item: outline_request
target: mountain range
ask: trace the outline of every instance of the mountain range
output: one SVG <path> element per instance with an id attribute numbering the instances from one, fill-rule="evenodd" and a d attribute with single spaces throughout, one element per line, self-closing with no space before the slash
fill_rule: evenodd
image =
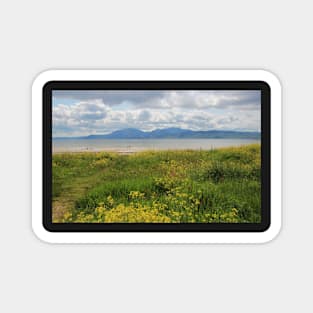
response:
<path id="1" fill-rule="evenodd" d="M 92 135 L 80 137 L 56 137 L 53 139 L 166 139 L 170 138 L 175 139 L 210 138 L 220 139 L 224 138 L 235 139 L 260 139 L 260 133 L 258 132 L 231 131 L 223 130 L 194 131 L 185 129 L 178 128 L 174 128 L 158 129 L 151 131 L 142 131 L 138 129 L 134 128 L 128 128 L 126 129 L 118 130 L 111 133 L 107 134 Z"/>

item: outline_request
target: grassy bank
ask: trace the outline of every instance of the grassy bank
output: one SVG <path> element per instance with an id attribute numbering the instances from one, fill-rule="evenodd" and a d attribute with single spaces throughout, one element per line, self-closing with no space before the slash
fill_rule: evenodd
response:
<path id="1" fill-rule="evenodd" d="M 195 222 L 207 223 L 214 222 L 260 222 L 260 145 L 250 145 L 236 148 L 227 148 L 209 151 L 194 151 L 190 150 L 176 151 L 150 151 L 124 155 L 103 152 L 91 153 L 65 153 L 53 155 L 53 222 L 60 222 L 160 222 L 164 223 Z"/>

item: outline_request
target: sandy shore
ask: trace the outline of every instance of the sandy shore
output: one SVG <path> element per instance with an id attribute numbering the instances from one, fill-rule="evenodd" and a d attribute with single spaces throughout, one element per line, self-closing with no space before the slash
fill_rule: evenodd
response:
<path id="1" fill-rule="evenodd" d="M 137 152 L 141 152 L 146 150 L 148 149 L 53 149 L 52 153 L 54 154 L 71 153 L 82 153 L 86 152 L 88 153 L 103 152 L 116 153 L 125 155 L 132 154 Z"/>

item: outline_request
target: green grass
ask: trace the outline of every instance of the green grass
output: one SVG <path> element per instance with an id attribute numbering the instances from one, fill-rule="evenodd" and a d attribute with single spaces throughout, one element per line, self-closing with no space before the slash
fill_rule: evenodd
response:
<path id="1" fill-rule="evenodd" d="M 251 145 L 234 148 L 226 148 L 208 151 L 183 150 L 179 151 L 149 151 L 126 155 L 102 152 L 68 153 L 53 155 L 53 222 L 89 222 L 93 223 L 106 222 L 162 222 L 166 223 L 195 222 L 208 223 L 212 222 L 229 223 L 243 223 L 260 222 L 261 215 L 260 168 L 260 145 Z"/>

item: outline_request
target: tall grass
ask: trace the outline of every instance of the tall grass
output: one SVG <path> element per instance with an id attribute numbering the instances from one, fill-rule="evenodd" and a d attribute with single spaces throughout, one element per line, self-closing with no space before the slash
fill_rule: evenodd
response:
<path id="1" fill-rule="evenodd" d="M 117 222 L 192 223 L 239 223 L 260 222 L 261 197 L 260 192 L 260 145 L 250 145 L 233 148 L 226 148 L 208 151 L 183 150 L 179 151 L 148 151 L 126 155 L 120 155 L 112 153 L 77 153 L 57 154 L 53 156 L 53 195 L 54 203 L 63 203 L 66 207 L 65 213 L 53 220 L 57 222 L 82 222 L 99 223 L 103 222 L 112 223 Z"/>

